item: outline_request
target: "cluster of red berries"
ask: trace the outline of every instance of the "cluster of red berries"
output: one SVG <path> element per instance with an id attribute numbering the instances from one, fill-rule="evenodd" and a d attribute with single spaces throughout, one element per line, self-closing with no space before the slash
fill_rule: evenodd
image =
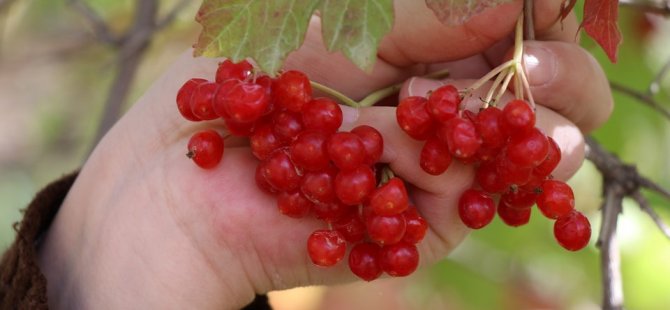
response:
<path id="1" fill-rule="evenodd" d="M 227 60 L 219 64 L 215 82 L 195 78 L 186 82 L 177 94 L 177 107 L 185 119 L 195 121 L 222 118 L 231 134 L 249 138 L 252 153 L 259 161 L 255 177 L 258 188 L 276 196 L 279 211 L 289 217 L 302 218 L 311 214 L 326 222 L 329 228 L 315 231 L 307 239 L 307 251 L 314 264 L 325 267 L 335 265 L 345 257 L 348 242 L 351 246 L 348 262 L 351 271 L 366 282 L 375 279 L 385 272 L 392 276 L 407 276 L 418 267 L 419 256 L 416 246 L 425 236 L 427 223 L 410 203 L 404 183 L 401 179 L 393 177 L 378 164 L 383 151 L 383 136 L 373 127 L 361 125 L 348 132 L 338 131 L 342 123 L 342 111 L 336 102 L 328 98 L 313 98 L 311 84 L 306 75 L 298 71 L 286 71 L 275 79 L 264 75 L 255 77 L 252 65 L 245 61 L 236 64 Z M 190 140 L 188 156 L 201 168 L 213 168 L 221 160 L 223 149 L 223 138 L 212 129 L 196 133 Z"/>
<path id="2" fill-rule="evenodd" d="M 560 245 L 569 250 L 576 251 L 587 245 L 591 234 L 590 223 L 586 217 L 574 209 L 574 195 L 569 185 L 564 182 L 552 179 L 551 174 L 561 160 L 561 152 L 556 142 L 535 127 L 535 113 L 526 101 L 517 99 L 508 103 L 502 110 L 494 106 L 490 106 L 476 113 L 461 109 L 462 97 L 453 85 L 445 85 L 433 91 L 428 97 L 414 96 L 403 99 L 396 110 L 397 123 L 411 137 L 425 142 L 420 154 L 420 166 L 425 172 L 438 176 L 446 171 L 454 158 L 476 167 L 475 185 L 461 194 L 458 205 L 459 216 L 465 225 L 474 229 L 482 228 L 491 222 L 497 212 L 500 218 L 508 225 L 516 227 L 528 223 L 533 205 L 537 204 L 539 209 L 546 217 L 557 220 L 554 224 L 554 235 Z"/>

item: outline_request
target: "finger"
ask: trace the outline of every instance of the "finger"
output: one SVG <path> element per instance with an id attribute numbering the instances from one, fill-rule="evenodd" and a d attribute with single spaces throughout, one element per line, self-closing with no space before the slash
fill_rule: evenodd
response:
<path id="1" fill-rule="evenodd" d="M 613 100 L 608 81 L 602 69 L 595 59 L 587 52 L 577 45 L 563 42 L 548 42 L 526 41 L 524 63 L 527 71 L 532 93 L 536 102 L 553 110 L 565 116 L 578 126 L 583 132 L 590 132 L 604 123 L 609 117 L 613 109 Z"/>

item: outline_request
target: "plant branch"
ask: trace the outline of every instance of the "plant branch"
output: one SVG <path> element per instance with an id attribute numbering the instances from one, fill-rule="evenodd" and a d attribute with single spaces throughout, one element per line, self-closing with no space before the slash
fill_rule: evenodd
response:
<path id="1" fill-rule="evenodd" d="M 667 74 L 670 70 L 670 59 L 668 59 L 662 68 L 661 68 L 652 81 L 649 85 L 647 92 L 648 95 L 653 96 L 657 94 L 660 90 L 660 85 Z"/>
<path id="2" fill-rule="evenodd" d="M 605 185 L 604 192 L 605 199 L 601 208 L 602 214 L 602 224 L 599 236 L 598 245 L 601 251 L 601 265 L 603 292 L 603 301 L 602 305 L 603 309 L 623 309 L 623 292 L 620 265 L 620 256 L 616 231 L 617 227 L 618 217 L 621 212 L 623 195 L 623 189 L 615 184 L 610 185 L 612 186 Z"/>
<path id="3" fill-rule="evenodd" d="M 619 92 L 628 96 L 646 105 L 660 113 L 664 117 L 670 120 L 670 111 L 657 102 L 655 98 L 650 95 L 627 86 L 620 84 L 616 82 L 610 81 L 610 85 L 613 90 Z"/>
<path id="4" fill-rule="evenodd" d="M 659 229 L 663 233 L 666 238 L 670 239 L 670 229 L 660 216 L 652 209 L 647 199 L 638 191 L 630 195 L 639 205 L 641 210 L 647 214 L 654 222 Z"/>
<path id="5" fill-rule="evenodd" d="M 619 6 L 626 6 L 641 10 L 655 13 L 665 15 L 670 15 L 670 0 L 619 0 Z"/>
<path id="6" fill-rule="evenodd" d="M 108 26 L 102 17 L 85 2 L 82 0 L 68 0 L 68 3 L 71 7 L 75 11 L 84 18 L 85 18 L 92 28 L 94 34 L 97 39 L 107 44 L 114 46 L 118 46 L 121 42 L 121 38 L 114 36 L 111 32 Z"/>

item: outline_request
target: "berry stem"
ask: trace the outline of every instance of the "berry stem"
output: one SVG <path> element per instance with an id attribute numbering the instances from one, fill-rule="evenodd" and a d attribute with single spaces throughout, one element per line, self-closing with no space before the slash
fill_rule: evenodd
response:
<path id="1" fill-rule="evenodd" d="M 514 70 L 510 68 L 507 73 L 503 82 L 499 90 L 499 91 L 494 100 L 494 102 L 498 102 L 504 94 L 511 81 L 515 74 L 514 75 Z"/>
<path id="2" fill-rule="evenodd" d="M 476 90 L 490 80 L 495 76 L 501 72 L 509 68 L 514 65 L 514 58 L 500 65 L 493 69 L 483 77 L 478 80 L 473 84 L 469 87 L 465 89 L 464 94 L 466 96 L 471 94 L 475 90 Z"/>
<path id="3" fill-rule="evenodd" d="M 384 165 L 382 169 L 381 177 L 378 186 L 380 186 L 386 183 L 391 179 L 395 177 L 395 174 L 389 165 Z"/>
<path id="4" fill-rule="evenodd" d="M 359 103 L 338 91 L 329 87 L 314 81 L 310 81 L 310 83 L 313 88 L 323 92 L 337 99 L 344 104 L 351 107 L 356 108 L 360 107 Z"/>
<path id="5" fill-rule="evenodd" d="M 404 84 L 404 82 L 402 82 L 383 88 L 371 93 L 360 101 L 359 102 L 359 107 L 368 107 L 372 106 L 383 99 L 391 95 L 399 92 Z M 437 79 L 441 79 L 446 77 L 450 74 L 448 69 L 443 70 L 438 71 L 425 75 L 421 76 L 424 78 Z"/>
<path id="6" fill-rule="evenodd" d="M 487 94 L 484 100 L 484 106 L 481 108 L 486 109 L 490 105 L 495 105 L 493 101 L 492 103 L 491 101 L 496 90 L 503 80 L 503 78 L 509 75 L 509 71 L 502 71 L 502 72 L 498 74 Z"/>

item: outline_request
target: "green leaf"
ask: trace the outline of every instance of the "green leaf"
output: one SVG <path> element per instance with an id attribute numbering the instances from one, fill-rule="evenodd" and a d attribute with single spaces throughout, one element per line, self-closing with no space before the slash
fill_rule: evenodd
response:
<path id="1" fill-rule="evenodd" d="M 321 0 L 275 0 L 271 1 L 259 0 L 205 0 L 196 15 L 196 21 L 202 25 L 203 29 L 198 40 L 194 46 L 194 56 L 201 56 L 216 57 L 225 56 L 236 62 L 248 57 L 253 58 L 262 70 L 270 74 L 277 73 L 288 53 L 299 48 L 303 41 L 310 17 L 319 4 Z"/>
<path id="2" fill-rule="evenodd" d="M 329 51 L 340 51 L 356 65 L 367 72 L 371 71 L 376 60 L 377 47 L 381 38 L 393 27 L 393 0 L 324 0 L 321 8 L 322 32 L 326 46 Z"/>
<path id="3" fill-rule="evenodd" d="M 425 0 L 427 5 L 444 24 L 452 26 L 462 25 L 471 17 L 479 13 L 488 8 L 494 7 L 504 3 L 510 2 L 513 0 Z"/>

